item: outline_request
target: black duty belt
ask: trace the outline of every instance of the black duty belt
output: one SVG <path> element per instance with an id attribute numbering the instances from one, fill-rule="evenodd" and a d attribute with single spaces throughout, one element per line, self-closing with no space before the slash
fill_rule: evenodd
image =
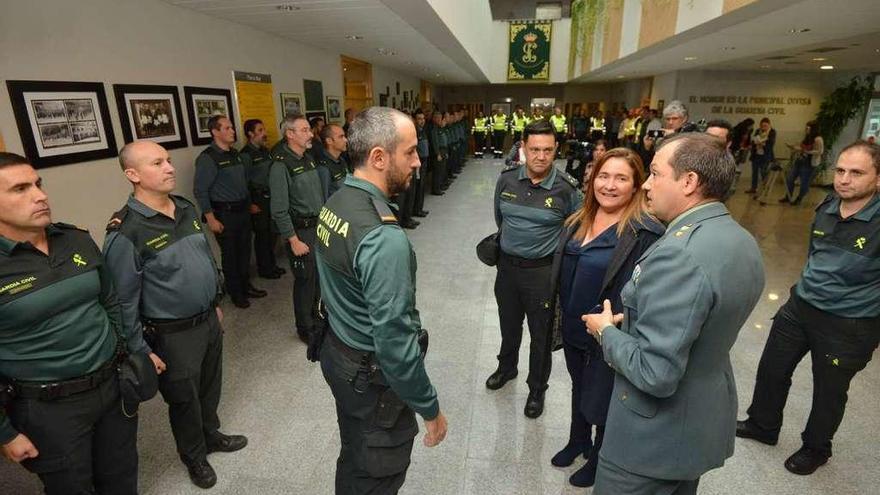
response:
<path id="1" fill-rule="evenodd" d="M 227 202 L 212 201 L 211 205 L 214 210 L 221 211 L 228 211 L 233 212 L 244 211 L 248 209 L 250 205 L 250 201 L 244 200 L 243 201 Z"/>
<path id="2" fill-rule="evenodd" d="M 330 338 L 331 343 L 346 357 L 351 360 L 359 363 L 365 360 L 373 360 L 374 352 L 358 350 L 353 348 L 341 341 L 332 329 L 328 329 L 327 334 Z"/>
<path id="3" fill-rule="evenodd" d="M 312 216 L 310 217 L 297 217 L 292 219 L 294 228 L 298 229 L 311 228 L 317 226 L 318 218 L 317 216 Z"/>
<path id="4" fill-rule="evenodd" d="M 29 399 L 36 399 L 49 401 L 93 390 L 117 374 L 116 366 L 119 356 L 115 356 L 97 370 L 81 377 L 56 382 L 44 383 L 13 381 L 9 385 L 12 389 L 14 396 Z"/>
<path id="5" fill-rule="evenodd" d="M 197 315 L 190 317 L 181 319 L 161 320 L 146 319 L 142 322 L 146 330 L 162 334 L 173 333 L 191 329 L 206 321 L 215 310 L 212 308 Z"/>
<path id="6" fill-rule="evenodd" d="M 552 265 L 553 261 L 553 255 L 549 255 L 541 258 L 532 259 L 524 258 L 508 254 L 501 251 L 501 258 L 512 265 L 523 268 L 532 268 Z"/>

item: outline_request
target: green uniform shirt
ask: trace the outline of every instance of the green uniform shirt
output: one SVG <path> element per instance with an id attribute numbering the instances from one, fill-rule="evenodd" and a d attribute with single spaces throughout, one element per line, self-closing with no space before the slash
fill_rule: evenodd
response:
<path id="1" fill-rule="evenodd" d="M 320 156 L 317 159 L 318 170 L 320 175 L 325 194 L 325 198 L 328 198 L 333 194 L 341 187 L 344 180 L 348 173 L 349 168 L 344 153 L 335 159 L 325 149 L 320 152 Z"/>
<path id="2" fill-rule="evenodd" d="M 405 403 L 426 419 L 434 419 L 440 410 L 437 394 L 428 377 L 421 357 L 417 337 L 421 324 L 415 302 L 416 272 L 416 258 L 406 234 L 397 224 L 388 199 L 373 184 L 353 176 L 347 176 L 342 188 L 328 200 L 319 217 L 316 257 L 321 293 L 328 310 L 330 327 L 342 342 L 355 349 L 374 353 L 384 376 L 389 385 Z"/>
<path id="3" fill-rule="evenodd" d="M 522 258 L 537 259 L 552 255 L 555 251 L 565 219 L 581 206 L 583 199 L 577 180 L 552 166 L 549 175 L 536 185 L 527 177 L 527 166 L 513 165 L 502 171 L 497 182 L 494 198 L 494 208 L 496 223 L 501 229 L 500 248 L 504 253 Z"/>
<path id="4" fill-rule="evenodd" d="M 100 251 L 88 233 L 69 225 L 57 223 L 46 227 L 49 250 L 48 256 L 26 242 L 15 242 L 0 236 L 0 378 L 43 383 L 61 381 L 83 376 L 95 371 L 114 357 L 117 344 L 116 331 L 122 334 L 120 306 L 114 290 L 110 274 L 103 263 Z M 0 406 L 0 445 L 10 441 L 17 435 Z"/>
<path id="5" fill-rule="evenodd" d="M 247 177 L 248 157 L 241 154 L 232 147 L 226 152 L 213 143 L 196 158 L 193 192 L 197 202 L 203 213 L 214 211 L 211 202 L 237 202 L 250 200 L 250 194 Z"/>
<path id="6" fill-rule="evenodd" d="M 816 216 L 812 226 L 808 259 L 795 289 L 798 296 L 816 308 L 843 318 L 872 318 L 880 316 L 880 195 L 876 195 L 857 213 L 843 220 L 840 215 L 840 198 L 830 194 L 816 210 Z"/>
<path id="7" fill-rule="evenodd" d="M 246 174 L 250 190 L 252 195 L 268 193 L 269 185 L 269 171 L 272 161 L 270 151 L 264 147 L 257 147 L 248 142 L 242 149 L 240 153 L 249 159 L 249 163 L 246 163 Z"/>
<path id="8" fill-rule="evenodd" d="M 306 153 L 302 156 L 298 155 L 289 148 L 285 142 L 281 142 L 272 149 L 273 162 L 270 171 L 270 206 L 271 214 L 279 233 L 284 239 L 288 239 L 296 235 L 293 219 L 298 218 L 312 218 L 317 216 L 324 201 L 324 191 L 316 165 L 310 155 Z"/>
<path id="9" fill-rule="evenodd" d="M 142 338 L 142 320 L 169 320 L 193 317 L 213 308 L 220 293 L 219 276 L 205 232 L 193 205 L 183 197 L 172 196 L 175 206 L 174 218 L 167 217 L 131 196 L 127 201 L 126 208 L 117 213 L 108 225 L 104 246 L 104 259 L 112 275 L 121 305 L 124 329 L 143 348 L 147 347 Z"/>

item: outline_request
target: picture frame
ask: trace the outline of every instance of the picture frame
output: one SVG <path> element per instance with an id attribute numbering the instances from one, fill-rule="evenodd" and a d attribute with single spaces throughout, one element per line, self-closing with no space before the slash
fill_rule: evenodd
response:
<path id="1" fill-rule="evenodd" d="M 491 103 L 491 111 L 490 115 L 494 115 L 497 108 L 501 108 L 504 115 L 511 115 L 511 104 L 507 102 L 499 102 L 497 103 Z"/>
<path id="2" fill-rule="evenodd" d="M 303 79 L 305 107 L 305 112 L 314 111 L 321 111 L 325 110 L 324 105 L 324 100 L 323 85 L 322 81 Z"/>
<path id="3" fill-rule="evenodd" d="M 91 82 L 9 80 L 7 86 L 15 118 L 25 153 L 35 168 L 41 168 L 113 157 L 118 154 L 103 83 Z"/>
<path id="4" fill-rule="evenodd" d="M 298 114 L 302 115 L 304 111 L 302 103 L 302 95 L 299 93 L 280 93 L 281 107 L 281 112 L 283 119 L 290 115 Z"/>
<path id="5" fill-rule="evenodd" d="M 343 121 L 343 112 L 341 98 L 337 96 L 326 96 L 326 107 L 327 117 L 329 120 L 329 122 L 338 123 Z"/>
<path id="6" fill-rule="evenodd" d="M 184 148 L 188 146 L 178 89 L 174 86 L 130 84 L 114 84 L 113 88 L 125 143 L 129 143 L 135 140 L 149 140 L 160 144 L 166 149 Z"/>
<path id="7" fill-rule="evenodd" d="M 225 115 L 235 128 L 234 109 L 232 104 L 231 91 L 227 89 L 198 87 L 184 86 L 184 93 L 189 122 L 191 141 L 194 146 L 210 144 L 213 140 L 210 131 L 207 127 L 207 123 L 212 115 Z"/>
<path id="8" fill-rule="evenodd" d="M 388 106 L 388 95 L 386 94 L 381 94 L 380 92 L 379 97 L 379 106 L 386 107 Z"/>

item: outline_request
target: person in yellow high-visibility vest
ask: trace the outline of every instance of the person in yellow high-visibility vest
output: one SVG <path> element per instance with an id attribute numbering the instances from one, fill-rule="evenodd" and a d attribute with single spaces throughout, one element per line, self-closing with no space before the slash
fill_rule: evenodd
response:
<path id="1" fill-rule="evenodd" d="M 559 106 L 554 107 L 554 114 L 549 119 L 550 122 L 555 132 L 557 145 L 557 158 L 561 157 L 562 148 L 566 141 L 566 137 L 568 130 L 566 118 L 562 112 L 562 108 Z"/>
<path id="2" fill-rule="evenodd" d="M 606 130 L 606 122 L 604 117 L 602 111 L 597 110 L 594 115 L 590 120 L 590 131 L 591 141 L 595 142 L 599 139 L 605 138 Z"/>
<path id="3" fill-rule="evenodd" d="M 524 113 L 522 107 L 517 106 L 515 112 L 511 118 L 511 129 L 514 143 L 522 140 L 522 133 L 525 127 L 531 120 Z"/>
<path id="4" fill-rule="evenodd" d="M 487 137 L 490 128 L 489 123 L 489 118 L 485 117 L 482 110 L 478 110 L 476 118 L 474 120 L 474 124 L 472 128 L 472 132 L 474 137 L 474 158 L 483 158 L 486 149 Z"/>
<path id="5" fill-rule="evenodd" d="M 496 108 L 495 113 L 490 119 L 490 123 L 492 131 L 492 148 L 494 158 L 502 158 L 504 151 L 504 142 L 508 127 L 508 117 L 503 112 L 501 108 Z"/>

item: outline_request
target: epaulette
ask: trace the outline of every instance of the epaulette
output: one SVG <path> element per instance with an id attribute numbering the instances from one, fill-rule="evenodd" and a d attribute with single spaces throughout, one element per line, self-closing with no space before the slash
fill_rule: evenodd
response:
<path id="1" fill-rule="evenodd" d="M 671 233 L 673 237 L 682 239 L 683 242 L 686 242 L 689 238 L 700 226 L 700 224 L 695 224 L 691 223 L 682 226 L 676 229 L 674 233 Z"/>
<path id="2" fill-rule="evenodd" d="M 113 214 L 105 229 L 108 233 L 119 229 L 124 221 L 129 211 L 127 203 L 123 208 Z"/>
<path id="3" fill-rule="evenodd" d="M 563 171 L 558 171 L 557 169 L 557 174 L 565 181 L 571 185 L 574 189 L 580 189 L 581 184 L 574 177 L 567 173 Z"/>
<path id="4" fill-rule="evenodd" d="M 61 222 L 55 222 L 53 225 L 56 227 L 65 229 L 78 230 L 84 232 L 89 232 L 87 229 L 79 227 L 75 225 Z"/>
<path id="5" fill-rule="evenodd" d="M 196 207 L 195 203 L 183 196 L 174 194 L 170 194 L 170 196 L 174 199 L 179 200 L 189 205 L 190 206 Z"/>
<path id="6" fill-rule="evenodd" d="M 378 198 L 373 197 L 372 200 L 373 205 L 383 224 L 394 225 L 398 224 L 397 218 L 392 211 L 388 204 L 384 201 Z"/>
<path id="7" fill-rule="evenodd" d="M 504 173 L 509 172 L 514 170 L 518 170 L 520 167 L 520 165 L 518 164 L 513 164 L 515 165 L 510 165 L 502 169 L 501 173 Z"/>
<path id="8" fill-rule="evenodd" d="M 817 212 L 830 202 L 836 197 L 833 193 L 829 193 L 817 206 L 815 209 Z"/>

